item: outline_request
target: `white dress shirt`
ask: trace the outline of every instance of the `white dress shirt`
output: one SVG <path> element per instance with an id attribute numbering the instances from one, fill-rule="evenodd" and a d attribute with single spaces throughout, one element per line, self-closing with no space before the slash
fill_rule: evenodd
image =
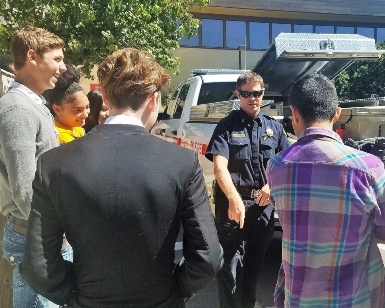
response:
<path id="1" fill-rule="evenodd" d="M 127 115 L 118 115 L 114 116 L 109 116 L 105 122 L 105 124 L 128 124 L 133 125 L 140 126 L 144 127 L 143 123 L 138 119 L 135 117 Z"/>

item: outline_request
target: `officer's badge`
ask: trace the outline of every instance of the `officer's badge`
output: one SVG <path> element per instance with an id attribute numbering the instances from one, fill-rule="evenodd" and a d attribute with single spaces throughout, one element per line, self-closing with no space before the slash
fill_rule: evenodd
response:
<path id="1" fill-rule="evenodd" d="M 265 140 L 268 136 L 270 138 L 272 137 L 274 133 L 272 129 L 271 128 L 267 128 L 265 134 L 263 135 Z"/>

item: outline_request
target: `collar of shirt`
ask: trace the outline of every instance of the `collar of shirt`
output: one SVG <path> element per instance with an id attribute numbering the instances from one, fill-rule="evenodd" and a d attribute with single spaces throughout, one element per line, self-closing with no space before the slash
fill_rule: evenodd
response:
<path id="1" fill-rule="evenodd" d="M 253 121 L 259 124 L 260 126 L 262 123 L 262 118 L 261 120 L 262 114 L 262 112 L 260 111 L 257 116 L 256 118 L 253 118 L 246 113 L 242 108 L 240 108 L 240 112 L 241 120 L 246 122 L 250 121 L 251 124 Z"/>
<path id="2" fill-rule="evenodd" d="M 38 96 L 37 94 L 33 92 L 28 88 L 22 84 L 19 83 L 15 81 L 12 81 L 10 85 L 10 88 L 14 88 L 17 89 L 25 94 L 32 100 L 36 103 L 40 105 L 44 103 L 42 102 L 45 102 L 45 100 L 42 96 Z"/>
<path id="3" fill-rule="evenodd" d="M 109 116 L 105 122 L 105 124 L 126 124 L 140 126 L 144 127 L 143 123 L 138 119 L 132 116 L 126 115 L 117 115 L 115 116 Z"/>
<path id="4" fill-rule="evenodd" d="M 309 127 L 302 131 L 298 137 L 298 141 L 303 138 L 308 137 L 317 137 L 315 136 L 322 137 L 327 137 L 333 139 L 338 142 L 340 143 L 344 143 L 343 142 L 338 134 L 331 130 L 325 128 L 313 127 Z"/>

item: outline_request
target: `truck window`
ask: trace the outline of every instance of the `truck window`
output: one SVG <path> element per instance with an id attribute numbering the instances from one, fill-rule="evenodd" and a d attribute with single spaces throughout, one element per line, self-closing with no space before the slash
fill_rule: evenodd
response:
<path id="1" fill-rule="evenodd" d="M 174 113 L 175 107 L 175 103 L 179 93 L 180 89 L 179 87 L 175 89 L 169 98 L 167 98 L 167 106 L 164 111 L 161 119 L 164 120 L 168 120 Z"/>
<path id="2" fill-rule="evenodd" d="M 213 103 L 223 101 L 228 101 L 236 89 L 236 82 L 217 82 L 213 83 L 203 83 L 201 87 L 201 91 L 200 91 L 198 100 L 197 105 L 204 104 Z"/>
<path id="3" fill-rule="evenodd" d="M 187 84 L 182 85 L 178 97 L 176 98 L 175 107 L 173 115 L 174 120 L 175 119 L 180 119 L 182 114 L 182 113 L 185 103 L 190 86 L 190 84 L 189 83 L 185 83 Z"/>

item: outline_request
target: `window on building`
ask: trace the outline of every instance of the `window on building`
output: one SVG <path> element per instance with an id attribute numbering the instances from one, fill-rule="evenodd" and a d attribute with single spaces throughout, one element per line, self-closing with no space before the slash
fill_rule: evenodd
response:
<path id="1" fill-rule="evenodd" d="M 321 34 L 333 34 L 334 32 L 334 26 L 318 25 L 316 27 L 316 33 Z"/>
<path id="2" fill-rule="evenodd" d="M 311 25 L 296 25 L 295 23 L 294 28 L 294 32 L 297 33 L 313 33 L 313 26 Z"/>
<path id="3" fill-rule="evenodd" d="M 374 38 L 374 28 L 362 27 L 357 27 L 357 34 L 363 35 L 363 36 L 371 38 Z"/>
<path id="4" fill-rule="evenodd" d="M 354 34 L 354 27 L 341 26 L 337 26 L 336 29 L 336 33 L 339 34 Z"/>
<path id="5" fill-rule="evenodd" d="M 281 32 L 288 33 L 292 32 L 297 33 L 327 33 L 350 34 L 356 33 L 371 38 L 375 38 L 377 42 L 385 42 L 385 27 L 381 28 L 348 26 L 341 26 L 336 23 L 332 25 L 292 24 L 286 23 L 253 22 L 216 19 L 202 19 L 201 31 L 196 35 L 189 39 L 184 37 L 179 40 L 181 46 L 225 48 L 229 48 L 236 49 L 240 46 L 246 45 L 249 48 L 255 50 L 265 50 L 269 47 L 270 39 L 274 40 Z"/>
<path id="6" fill-rule="evenodd" d="M 269 46 L 269 23 L 251 22 L 249 24 L 249 43 L 250 49 L 267 49 Z"/>
<path id="7" fill-rule="evenodd" d="M 221 20 L 206 19 L 202 19 L 202 46 L 205 47 L 222 47 L 223 49 L 223 21 Z"/>
<path id="8" fill-rule="evenodd" d="M 179 44 L 182 46 L 198 46 L 199 44 L 199 39 L 198 35 L 195 35 L 189 39 L 185 39 L 187 38 L 185 36 L 179 40 Z"/>
<path id="9" fill-rule="evenodd" d="M 384 43 L 385 41 L 385 28 L 377 28 L 377 33 L 376 42 L 379 42 Z"/>
<path id="10" fill-rule="evenodd" d="M 272 23 L 272 41 L 274 41 L 277 36 L 281 33 L 291 33 L 291 24 L 284 24 L 276 23 Z"/>
<path id="11" fill-rule="evenodd" d="M 242 45 L 246 45 L 246 22 L 242 21 L 226 21 L 226 47 L 229 48 L 238 48 L 238 46 Z"/>

